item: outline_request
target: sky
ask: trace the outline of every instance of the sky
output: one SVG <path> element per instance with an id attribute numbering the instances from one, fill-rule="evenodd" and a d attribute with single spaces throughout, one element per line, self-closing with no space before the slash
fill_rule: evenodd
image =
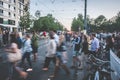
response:
<path id="1" fill-rule="evenodd" d="M 35 16 L 35 12 L 38 10 L 39 10 L 41 14 L 40 16 L 45 16 L 50 13 L 51 14 L 61 23 L 68 29 L 70 30 L 71 24 L 72 21 L 74 17 L 78 17 L 76 16 L 80 13 L 84 15 L 84 0 L 31 0 L 30 3 L 30 14 L 34 16 Z M 87 0 L 87 15 L 89 15 L 91 19 L 92 18 L 96 18 L 100 15 L 104 15 L 107 19 L 109 19 L 116 15 L 117 15 L 117 14 L 120 10 L 120 0 Z"/>

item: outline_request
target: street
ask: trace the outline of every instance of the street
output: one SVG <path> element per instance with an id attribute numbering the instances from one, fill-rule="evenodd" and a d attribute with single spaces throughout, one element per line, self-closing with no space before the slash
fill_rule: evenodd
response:
<path id="1" fill-rule="evenodd" d="M 27 80 L 52 80 L 50 79 L 49 78 L 49 76 L 53 73 L 54 69 L 54 65 L 51 61 L 49 68 L 49 70 L 47 71 L 43 71 L 42 69 L 44 62 L 45 57 L 45 53 L 47 50 L 46 51 L 47 44 L 47 40 L 43 40 L 39 42 L 38 55 L 37 61 L 36 62 L 32 62 L 33 66 L 33 70 L 32 72 L 28 72 L 29 75 L 28 76 Z M 83 63 L 83 69 L 81 70 L 70 69 L 70 67 L 72 63 L 72 52 L 71 47 L 68 47 L 67 52 L 69 58 L 68 63 L 67 65 L 70 70 L 71 74 L 70 75 L 66 75 L 66 74 L 62 68 L 61 67 L 58 74 L 53 80 L 83 80 L 84 75 L 85 73 L 83 72 L 85 72 L 84 68 L 85 68 Z M 0 73 L 0 80 L 4 80 L 3 78 L 7 76 L 8 70 L 8 65 L 7 63 L 3 61 L 5 63 L 0 63 L 0 72 L 4 72 L 5 73 Z M 84 63 L 84 60 L 83 61 Z"/>

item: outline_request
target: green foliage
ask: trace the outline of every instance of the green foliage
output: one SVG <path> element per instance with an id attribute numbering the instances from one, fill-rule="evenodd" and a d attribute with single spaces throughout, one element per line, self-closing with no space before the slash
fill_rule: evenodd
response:
<path id="1" fill-rule="evenodd" d="M 75 18 L 73 19 L 71 29 L 73 31 L 79 31 L 79 29 L 83 30 L 84 29 L 83 24 L 83 18 L 82 14 L 78 14 L 78 18 L 77 19 Z"/>
<path id="2" fill-rule="evenodd" d="M 104 17 L 106 16 L 101 15 L 99 16 L 95 19 L 94 20 L 94 24 L 89 23 L 91 32 L 94 31 L 94 32 L 103 31 L 109 32 L 120 31 L 120 11 L 115 18 L 115 21 L 108 20 Z"/>
<path id="3" fill-rule="evenodd" d="M 19 24 L 21 28 L 25 29 L 30 28 L 31 21 L 30 18 L 30 13 L 28 12 L 27 11 L 25 15 L 24 13 L 24 15 L 20 17 L 20 23 Z"/>
<path id="4" fill-rule="evenodd" d="M 95 25 L 98 26 L 102 25 L 107 19 L 106 18 L 104 15 L 102 15 L 98 16 L 95 20 Z"/>
<path id="5" fill-rule="evenodd" d="M 43 31 L 56 30 L 63 30 L 63 25 L 59 23 L 59 22 L 54 19 L 56 18 L 53 18 L 51 14 L 46 15 L 48 16 L 41 17 L 37 20 L 34 22 L 34 24 L 33 29 L 37 31 Z"/>

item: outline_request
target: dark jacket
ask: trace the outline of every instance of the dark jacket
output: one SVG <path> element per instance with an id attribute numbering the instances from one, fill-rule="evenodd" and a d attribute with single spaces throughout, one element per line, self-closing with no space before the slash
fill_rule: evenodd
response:
<path id="1" fill-rule="evenodd" d="M 86 54 L 88 53 L 88 42 L 86 41 L 85 40 L 82 44 L 82 53 L 83 51 L 85 55 Z"/>
<path id="2" fill-rule="evenodd" d="M 75 43 L 75 48 L 74 49 L 75 51 L 79 51 L 80 49 L 80 44 L 81 40 L 80 42 L 80 37 L 77 37 L 75 40 L 74 45 Z"/>

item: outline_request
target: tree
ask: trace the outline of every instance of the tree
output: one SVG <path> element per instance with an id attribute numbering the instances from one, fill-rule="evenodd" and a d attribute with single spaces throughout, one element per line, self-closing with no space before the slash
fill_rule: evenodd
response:
<path id="1" fill-rule="evenodd" d="M 107 20 L 105 16 L 103 15 L 98 16 L 95 20 L 95 24 L 96 26 L 100 26 L 102 24 Z"/>
<path id="2" fill-rule="evenodd" d="M 31 20 L 30 19 L 30 15 L 28 11 L 27 13 L 20 17 L 20 24 L 19 24 L 22 29 L 23 27 L 23 31 L 25 28 L 25 30 L 29 28 L 30 28 Z"/>
<path id="3" fill-rule="evenodd" d="M 81 21 L 76 19 L 77 18 L 74 18 L 72 24 L 71 30 L 74 31 L 79 31 L 80 25 L 81 25 Z"/>
<path id="4" fill-rule="evenodd" d="M 117 13 L 116 24 L 115 22 L 116 27 L 116 31 L 120 31 L 120 12 Z"/>
<path id="5" fill-rule="evenodd" d="M 71 30 L 74 31 L 79 31 L 79 29 L 83 30 L 84 29 L 83 24 L 83 18 L 82 14 L 78 14 L 78 18 L 74 18 L 72 22 Z"/>
<path id="6" fill-rule="evenodd" d="M 48 16 L 40 17 L 38 20 L 37 19 L 34 23 L 33 29 L 37 31 L 43 31 L 56 30 L 63 30 L 63 25 L 59 22 L 50 14 L 46 15 Z"/>

